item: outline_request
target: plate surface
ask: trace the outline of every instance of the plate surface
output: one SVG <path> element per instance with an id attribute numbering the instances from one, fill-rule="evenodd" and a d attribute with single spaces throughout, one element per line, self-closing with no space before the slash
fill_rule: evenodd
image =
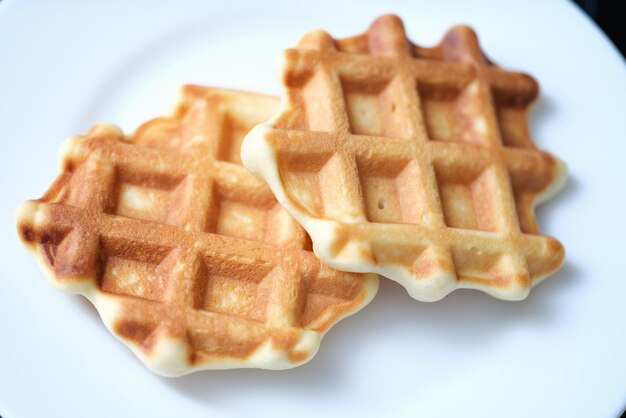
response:
<path id="1" fill-rule="evenodd" d="M 626 236 L 623 158 L 626 152 L 626 64 L 599 29 L 569 2 L 408 2 L 347 4 L 331 0 L 308 7 L 294 3 L 228 1 L 218 6 L 199 1 L 171 2 L 155 10 L 153 1 L 121 2 L 41 2 L 36 6 L 11 0 L 0 3 L 0 137 L 2 142 L 0 186 L 3 196 L 0 208 L 0 414 L 4 418 L 46 416 L 80 417 L 143 416 L 165 417 L 260 416 L 407 416 L 616 417 L 626 405 L 626 282 L 621 264 L 622 237 Z M 560 272 L 533 290 L 527 300 L 516 303 L 502 302 L 476 292 L 457 291 L 441 302 L 430 304 L 413 301 L 399 285 L 382 279 L 378 296 L 365 310 L 335 326 L 326 336 L 316 357 L 304 366 L 286 371 L 243 370 L 203 372 L 172 380 L 152 374 L 104 328 L 94 309 L 83 298 L 60 293 L 47 282 L 31 257 L 18 242 L 12 215 L 21 201 L 40 196 L 55 176 L 57 151 L 64 138 L 84 131 L 96 121 L 112 121 L 129 133 L 141 122 L 171 110 L 179 84 L 194 83 L 280 94 L 275 61 L 281 52 L 307 30 L 322 27 L 338 38 L 361 33 L 375 17 L 389 11 L 403 17 L 410 37 L 419 44 L 434 45 L 450 25 L 463 22 L 474 26 L 488 55 L 504 67 L 530 73 L 541 83 L 541 98 L 530 120 L 534 142 L 568 162 L 570 182 L 559 196 L 537 211 L 541 230 L 560 239 L 567 249 L 566 262 Z"/>

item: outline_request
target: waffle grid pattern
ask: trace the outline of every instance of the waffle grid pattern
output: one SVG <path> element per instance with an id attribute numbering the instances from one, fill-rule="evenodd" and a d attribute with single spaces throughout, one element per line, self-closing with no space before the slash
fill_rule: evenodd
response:
<path id="1" fill-rule="evenodd" d="M 559 181 L 561 163 L 549 154 L 537 150 L 528 135 L 526 123 L 527 109 L 539 91 L 536 82 L 527 75 L 505 71 L 490 64 L 482 54 L 475 34 L 466 26 L 452 29 L 437 48 L 423 48 L 410 44 L 399 19 L 388 16 L 378 19 L 365 35 L 337 41 L 321 30 L 310 33 L 284 55 L 283 73 L 287 102 L 281 114 L 249 135 L 250 141 L 263 140 L 272 151 L 278 174 L 269 176 L 244 146 L 245 166 L 268 180 L 273 192 L 312 236 L 317 255 L 331 266 L 348 271 L 374 271 L 404 284 L 415 299 L 436 300 L 458 287 L 479 288 L 501 299 L 525 298 L 532 284 L 560 266 L 564 250 L 555 239 L 540 235 L 534 216 L 534 203 Z"/>
<path id="2" fill-rule="evenodd" d="M 130 140 L 111 125 L 97 125 L 84 137 L 74 137 L 64 146 L 63 173 L 40 201 L 27 202 L 29 215 L 19 223 L 23 240 L 37 245 L 60 287 L 69 287 L 88 280 L 107 298 L 114 299 L 118 309 L 109 328 L 147 358 L 162 339 L 182 341 L 186 348 L 186 361 L 190 367 L 240 360 L 242 364 L 264 343 L 288 358 L 287 364 L 294 366 L 312 356 L 317 348 L 301 343 L 305 333 L 322 333 L 341 317 L 363 306 L 371 296 L 372 277 L 338 272 L 322 265 L 310 250 L 310 240 L 302 228 L 278 205 L 267 186 L 246 172 L 233 148 L 239 148 L 244 132 L 265 116 L 249 121 L 236 113 L 246 104 L 228 105 L 235 95 L 188 86 L 175 117 L 157 119 L 142 125 Z M 249 101 L 271 114 L 278 101 L 239 93 L 241 102 Z M 166 374 L 188 371 L 158 370 Z"/>

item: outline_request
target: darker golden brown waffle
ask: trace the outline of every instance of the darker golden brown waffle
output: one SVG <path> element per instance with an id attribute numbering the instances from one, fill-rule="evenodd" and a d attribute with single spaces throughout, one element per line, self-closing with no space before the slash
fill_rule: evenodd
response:
<path id="1" fill-rule="evenodd" d="M 285 90 L 282 111 L 269 122 L 254 129 L 246 138 L 241 152 L 246 168 L 266 180 L 279 201 L 311 235 L 316 253 L 327 264 L 344 271 L 375 272 L 402 283 L 417 300 L 434 301 L 457 288 L 476 288 L 503 299 L 521 299 L 527 295 L 531 286 L 557 269 L 563 260 L 563 248 L 557 240 L 541 235 L 534 216 L 534 205 L 552 194 L 565 178 L 564 164 L 549 154 L 538 150 L 529 137 L 526 121 L 529 107 L 538 94 L 538 84 L 528 75 L 503 70 L 485 59 L 473 30 L 462 26 L 451 29 L 437 47 L 423 48 L 408 41 L 401 21 L 396 16 L 384 16 L 376 20 L 365 34 L 337 41 L 321 30 L 306 34 L 294 49 L 286 50 L 281 74 Z"/>
<path id="2" fill-rule="evenodd" d="M 35 252 L 54 283 L 64 290 L 83 294 L 95 304 L 107 326 L 153 370 L 164 375 L 177 375 L 204 368 L 252 367 L 283 368 L 296 366 L 314 356 L 323 333 L 336 321 L 365 305 L 373 296 L 378 285 L 376 276 L 337 272 L 321 264 L 310 250 L 310 240 L 304 230 L 278 205 L 269 189 L 240 165 L 239 150 L 243 136 L 251 127 L 273 115 L 279 102 L 275 98 L 247 93 L 186 86 L 174 116 L 155 119 L 141 126 L 131 138 L 110 125 L 97 125 L 83 137 L 70 138 L 61 151 L 61 174 L 40 200 L 25 202 L 18 211 L 18 229 L 23 242 Z"/>

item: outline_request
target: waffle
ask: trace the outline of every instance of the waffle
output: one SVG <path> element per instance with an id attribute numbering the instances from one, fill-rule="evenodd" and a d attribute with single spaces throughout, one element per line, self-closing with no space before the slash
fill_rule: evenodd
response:
<path id="1" fill-rule="evenodd" d="M 307 33 L 294 48 L 284 51 L 282 66 L 284 97 L 280 112 L 270 121 L 253 129 L 244 140 L 242 155 L 245 167 L 268 183 L 278 200 L 311 235 L 315 253 L 328 265 L 344 271 L 378 273 L 402 284 L 414 299 L 434 302 L 457 288 L 478 289 L 503 300 L 525 299 L 532 286 L 556 270 L 562 264 L 564 249 L 556 239 L 541 235 L 534 216 L 534 205 L 549 198 L 565 180 L 565 165 L 550 154 L 538 150 L 529 137 L 526 115 L 539 90 L 536 81 L 528 75 L 503 70 L 488 60 L 482 52 L 475 34 L 468 26 L 453 27 L 436 47 L 426 48 L 410 43 L 399 18 L 390 15 L 379 17 L 363 35 L 337 40 L 320 30 Z"/>
<path id="2" fill-rule="evenodd" d="M 174 116 L 155 119 L 139 127 L 133 136 L 127 138 L 114 125 L 96 125 L 83 137 L 70 138 L 62 147 L 60 174 L 42 198 L 24 203 L 18 210 L 17 221 L 20 238 L 35 254 L 44 270 L 61 290 L 84 295 L 95 305 L 107 327 L 154 372 L 171 377 L 198 370 L 241 367 L 290 368 L 309 360 L 317 350 L 322 336 L 334 323 L 364 306 L 376 294 L 377 276 L 338 272 L 321 264 L 311 250 L 309 236 L 277 203 L 268 187 L 242 168 L 238 151 L 244 134 L 253 126 L 273 115 L 279 103 L 276 98 L 253 94 L 186 86 Z"/>

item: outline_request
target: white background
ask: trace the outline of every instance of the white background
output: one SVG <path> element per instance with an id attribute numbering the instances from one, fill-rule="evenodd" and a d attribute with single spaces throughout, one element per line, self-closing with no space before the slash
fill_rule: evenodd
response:
<path id="1" fill-rule="evenodd" d="M 226 1 L 216 5 L 201 1 L 171 2 L 157 6 L 155 1 L 5 1 L 0 2 L 0 237 L 0 413 L 4 418 L 48 416 L 79 417 L 145 416 L 162 417 L 263 416 L 348 416 L 613 417 L 626 406 L 626 280 L 623 261 L 626 117 L 626 66 L 606 37 L 573 5 L 565 1 L 486 2 L 445 1 L 344 3 L 339 1 L 296 3 Z M 562 271 L 538 287 L 521 303 L 506 303 L 475 292 L 457 292 L 436 304 L 416 303 L 397 285 L 383 279 L 378 297 L 363 311 L 332 328 L 312 362 L 289 371 L 238 370 L 200 373 L 172 380 L 154 375 L 104 329 L 94 309 L 83 298 L 59 293 L 44 278 L 30 255 L 19 245 L 12 216 L 19 202 L 40 196 L 55 176 L 57 150 L 66 137 L 83 132 L 96 121 L 118 122 L 128 133 L 145 120 L 170 111 L 179 85 L 188 82 L 280 94 L 275 62 L 281 51 L 307 30 L 322 27 L 338 38 L 360 33 L 382 12 L 397 12 L 405 21 L 410 38 L 423 45 L 434 45 L 449 26 L 463 22 L 475 26 L 487 55 L 505 67 L 527 71 L 538 79 L 543 93 L 530 121 L 534 142 L 566 160 L 571 174 L 564 192 L 538 211 L 542 230 L 559 238 L 568 250 Z"/>

